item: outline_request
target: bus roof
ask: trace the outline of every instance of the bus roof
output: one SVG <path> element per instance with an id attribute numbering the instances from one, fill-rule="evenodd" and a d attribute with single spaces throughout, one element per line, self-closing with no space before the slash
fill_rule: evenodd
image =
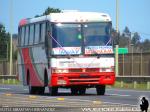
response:
<path id="1" fill-rule="evenodd" d="M 111 20 L 110 16 L 109 15 L 105 13 L 91 12 L 76 12 L 72 11 L 74 12 L 68 12 L 54 13 L 48 14 L 50 15 L 42 16 L 38 17 L 29 19 L 22 19 L 19 24 L 19 26 L 20 26 L 32 23 L 43 21 L 47 20 L 51 22 L 55 22 L 57 23 L 61 22 L 64 23 L 62 22 L 66 23 L 67 21 L 67 23 L 71 22 L 73 23 L 88 22 L 110 22 Z"/>

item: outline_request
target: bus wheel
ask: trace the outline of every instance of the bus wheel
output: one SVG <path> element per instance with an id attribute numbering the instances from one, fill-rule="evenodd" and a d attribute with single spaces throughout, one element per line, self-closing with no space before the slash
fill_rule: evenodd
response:
<path id="1" fill-rule="evenodd" d="M 37 89 L 35 89 L 37 88 L 30 85 L 29 86 L 29 94 L 36 94 Z"/>
<path id="2" fill-rule="evenodd" d="M 106 86 L 104 85 L 100 85 L 96 86 L 97 95 L 104 95 L 105 94 L 105 90 Z"/>
<path id="3" fill-rule="evenodd" d="M 53 96 L 58 94 L 58 87 L 49 87 L 49 92 L 51 96 Z"/>
<path id="4" fill-rule="evenodd" d="M 45 87 L 37 87 L 38 94 L 43 95 L 45 91 Z"/>
<path id="5" fill-rule="evenodd" d="M 86 88 L 80 88 L 79 90 L 79 94 L 82 95 L 84 95 L 86 92 Z"/>
<path id="6" fill-rule="evenodd" d="M 74 87 L 72 87 L 71 90 L 71 94 L 75 95 L 78 94 L 78 88 Z"/>

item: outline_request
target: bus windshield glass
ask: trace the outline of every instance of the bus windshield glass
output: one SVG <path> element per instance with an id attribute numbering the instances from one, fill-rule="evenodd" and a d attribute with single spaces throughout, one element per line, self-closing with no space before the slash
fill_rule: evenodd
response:
<path id="1" fill-rule="evenodd" d="M 52 50 L 53 55 L 65 55 L 67 54 L 72 55 L 81 54 L 82 39 L 81 32 L 81 24 L 68 24 L 56 23 L 58 24 L 54 24 L 53 29 L 53 30 L 52 34 L 55 39 L 56 40 L 52 40 Z"/>
<path id="2" fill-rule="evenodd" d="M 85 40 L 85 45 L 88 46 L 105 46 L 109 40 L 110 38 L 110 28 L 108 23 L 91 23 L 87 24 L 84 24 L 83 28 L 83 32 Z"/>
<path id="3" fill-rule="evenodd" d="M 85 54 L 101 54 L 112 53 L 111 37 L 110 36 L 111 28 L 111 24 L 109 23 L 86 23 L 88 24 L 84 24 L 83 27 L 84 44 L 85 46 Z"/>
<path id="4" fill-rule="evenodd" d="M 74 24 L 68 23 L 59 23 L 53 24 L 53 26 L 52 35 L 54 39 L 52 39 L 52 54 L 55 55 L 68 55 L 66 54 L 72 55 L 76 55 L 83 54 L 83 47 L 84 49 L 84 53 L 87 54 L 106 54 L 111 53 L 113 52 L 111 42 L 110 31 L 111 33 L 111 24 L 107 22 L 103 23 L 101 22 L 97 23 L 91 22 L 93 23 L 84 23 L 82 24 L 78 23 Z"/>

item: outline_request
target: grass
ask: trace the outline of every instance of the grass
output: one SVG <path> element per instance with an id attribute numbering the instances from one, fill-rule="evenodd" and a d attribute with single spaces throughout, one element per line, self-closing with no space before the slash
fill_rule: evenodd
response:
<path id="1" fill-rule="evenodd" d="M 7 79 L 0 79 L 0 84 L 4 84 L 15 85 L 20 84 L 20 81 L 19 81 L 15 79 L 11 79 L 5 80 Z"/>
<path id="2" fill-rule="evenodd" d="M 145 82 L 136 83 L 136 87 L 133 82 L 124 82 L 121 84 L 122 83 L 118 81 L 117 80 L 113 86 L 108 86 L 109 88 L 113 87 L 111 88 L 118 88 L 129 89 L 142 90 L 147 90 L 147 83 Z M 149 89 L 150 91 L 150 88 Z"/>

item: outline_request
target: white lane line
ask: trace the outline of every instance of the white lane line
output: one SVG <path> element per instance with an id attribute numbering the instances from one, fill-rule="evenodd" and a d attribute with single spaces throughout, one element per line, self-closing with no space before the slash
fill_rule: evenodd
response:
<path id="1" fill-rule="evenodd" d="M 1 87 L 0 89 L 3 90 L 10 90 L 10 88 L 5 88 Z"/>
<path id="2" fill-rule="evenodd" d="M 127 95 L 115 94 L 107 94 L 105 95 L 116 96 L 122 96 L 125 97 L 123 96 L 127 97 L 132 95 Z"/>
<path id="3" fill-rule="evenodd" d="M 150 92 L 150 91 L 146 90 L 148 91 L 140 90 L 142 91 L 137 90 L 133 90 L 127 89 L 128 90 L 118 89 L 106 89 L 109 90 L 117 91 L 121 91 L 132 92 L 130 91 L 135 92 Z"/>
<path id="4" fill-rule="evenodd" d="M 115 105 L 128 106 L 137 106 L 139 105 L 127 104 L 118 103 L 108 102 L 103 102 L 103 103 Z"/>
<path id="5" fill-rule="evenodd" d="M 120 103 L 107 102 L 103 102 L 102 100 L 98 100 L 96 101 L 101 101 L 103 105 L 103 103 L 110 104 L 114 105 L 112 104 L 116 105 L 129 106 L 136 106 L 138 105 L 128 104 L 127 104 L 122 103 L 124 104 Z M 93 100 L 86 100 L 74 99 L 64 98 L 70 100 L 85 101 L 88 102 L 93 102 Z"/>

